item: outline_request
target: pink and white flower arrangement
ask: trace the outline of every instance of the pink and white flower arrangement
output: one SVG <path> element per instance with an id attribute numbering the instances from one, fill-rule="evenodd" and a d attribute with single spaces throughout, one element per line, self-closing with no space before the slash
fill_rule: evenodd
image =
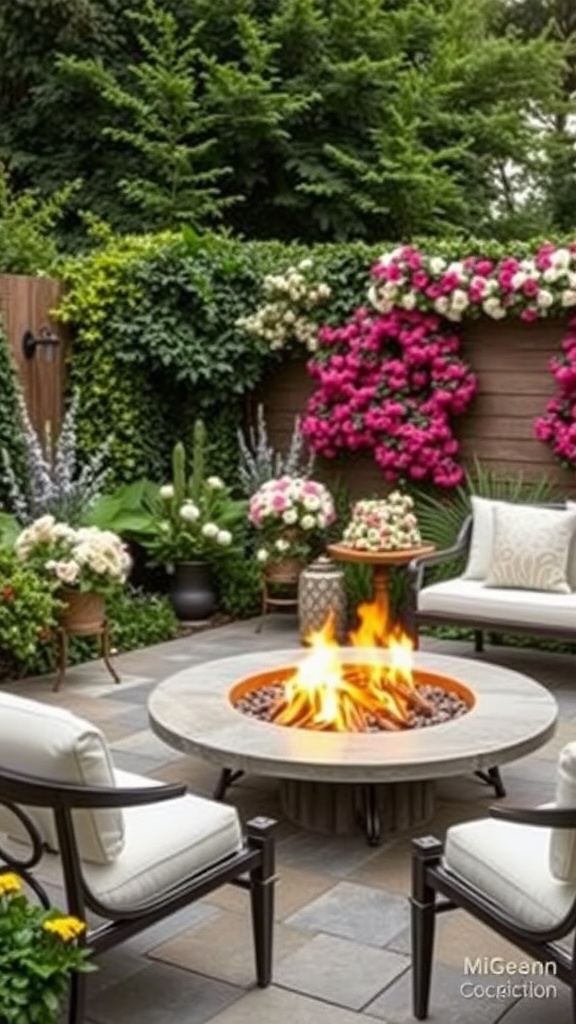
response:
<path id="1" fill-rule="evenodd" d="M 569 321 L 569 332 L 561 344 L 561 354 L 550 361 L 550 368 L 558 388 L 558 394 L 548 402 L 545 413 L 536 420 L 534 430 L 537 438 L 550 446 L 554 454 L 563 466 L 571 469 L 576 463 L 576 316 Z"/>
<path id="2" fill-rule="evenodd" d="M 117 534 L 94 527 L 74 528 L 65 523 L 56 521 L 52 515 L 46 515 L 37 519 L 18 535 L 15 547 L 17 558 L 57 584 L 87 592 L 106 593 L 112 588 L 125 582 L 131 565 L 131 560 L 126 546 Z"/>
<path id="3" fill-rule="evenodd" d="M 457 485 L 462 479 L 462 470 L 456 461 L 459 445 L 454 436 L 452 419 L 466 411 L 476 392 L 476 378 L 460 355 L 460 340 L 454 333 L 443 330 L 439 315 L 395 310 L 379 317 L 361 308 L 347 326 L 334 328 L 326 327 L 320 331 L 321 352 L 307 366 L 318 385 L 308 404 L 301 428 L 312 451 L 331 459 L 341 451 L 371 451 L 386 480 L 392 482 L 405 480 L 428 481 L 445 488 Z"/>
<path id="4" fill-rule="evenodd" d="M 564 311 L 576 305 L 576 242 L 563 247 L 548 242 L 540 247 L 534 256 L 518 259 L 510 256 L 497 261 L 474 255 L 450 262 L 442 257 L 428 255 L 411 246 L 402 246 L 384 254 L 371 269 L 373 282 L 369 290 L 369 301 L 380 313 L 388 313 L 394 309 L 417 310 L 438 314 L 452 321 L 460 321 L 465 317 L 485 315 L 493 319 L 514 315 L 527 322 Z"/>
<path id="5" fill-rule="evenodd" d="M 335 521 L 336 515 L 332 496 L 325 485 L 316 481 L 287 475 L 265 482 L 249 500 L 248 517 L 251 525 L 262 533 L 263 542 L 256 552 L 257 560 L 263 564 L 271 560 L 306 555 L 313 538 L 324 531 Z"/>
<path id="6" fill-rule="evenodd" d="M 355 549 L 371 552 L 404 550 L 418 546 L 422 543 L 416 515 L 414 511 L 414 503 L 411 496 L 396 489 L 385 499 L 364 499 L 357 502 L 353 507 L 351 520 L 344 530 L 343 543 Z"/>

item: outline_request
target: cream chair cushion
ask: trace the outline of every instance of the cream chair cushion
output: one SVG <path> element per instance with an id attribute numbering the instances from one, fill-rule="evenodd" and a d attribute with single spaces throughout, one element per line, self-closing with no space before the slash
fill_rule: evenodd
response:
<path id="1" fill-rule="evenodd" d="M 550 869 L 554 877 L 561 880 L 576 883 L 576 830 L 566 829 L 552 829 L 550 837 Z M 571 742 L 562 749 L 558 761 L 555 800 L 556 806 L 576 808 L 576 742 Z"/>
<path id="2" fill-rule="evenodd" d="M 444 863 L 448 870 L 461 877 L 470 885 L 493 901 L 499 909 L 529 929 L 540 930 L 551 928 L 563 920 L 570 910 L 576 895 L 576 884 L 555 879 L 550 869 L 549 856 L 550 829 L 489 819 L 481 819 L 451 827 L 446 836 Z"/>
<path id="3" fill-rule="evenodd" d="M 8 769 L 38 775 L 44 779 L 73 784 L 110 787 L 115 785 L 113 766 L 105 738 L 99 729 L 65 709 L 6 693 L 0 693 L 0 763 Z M 122 810 L 74 811 L 74 818 L 80 853 L 83 860 L 104 864 L 113 861 L 124 847 L 124 827 Z M 30 807 L 29 812 L 47 845 L 54 849 L 57 844 L 52 811 Z M 0 830 L 17 839 L 25 838 L 21 827 L 11 813 L 0 806 Z"/>
<path id="4" fill-rule="evenodd" d="M 236 809 L 224 803 L 192 795 L 187 795 L 170 801 L 124 809 L 125 837 L 123 849 L 113 863 L 106 865 L 86 864 L 83 875 L 92 893 L 109 908 L 122 911 L 141 906 L 167 889 L 236 853 L 242 846 L 241 827 Z M 115 774 L 118 786 L 154 786 L 150 779 L 117 770 Z"/>
<path id="5" fill-rule="evenodd" d="M 567 577 L 570 548 L 576 529 L 576 512 L 543 508 L 498 504 L 492 509 L 493 522 L 492 553 L 485 582 L 487 587 L 506 587 L 563 593 L 569 593 L 571 589 Z"/>

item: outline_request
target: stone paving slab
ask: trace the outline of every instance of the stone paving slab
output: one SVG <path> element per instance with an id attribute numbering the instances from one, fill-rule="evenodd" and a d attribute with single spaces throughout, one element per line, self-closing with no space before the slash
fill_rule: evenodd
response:
<path id="1" fill-rule="evenodd" d="M 268 989 L 249 993 L 212 1019 L 212 1024 L 367 1024 L 371 1021 L 376 1024 L 376 1018 L 362 1013 L 352 1011 L 273 986 Z"/>
<path id="2" fill-rule="evenodd" d="M 436 962 L 434 966 L 428 1019 L 429 1024 L 497 1024 L 504 1013 L 516 1000 L 510 999 L 495 1000 L 484 997 L 465 998 L 461 992 L 461 986 L 470 980 L 458 969 Z M 384 1021 L 388 1024 L 414 1024 L 415 1019 L 412 1014 L 411 972 L 410 969 L 365 1008 L 367 1013 Z M 502 982 L 500 977 L 487 975 L 482 979 L 486 984 Z M 539 1024 L 556 1024 L 544 1017 Z"/>
<path id="3" fill-rule="evenodd" d="M 294 927 L 307 929 L 317 932 L 323 932 L 349 939 L 368 946 L 383 947 L 407 926 L 409 915 L 409 905 L 406 897 L 388 893 L 383 890 L 347 882 L 340 882 L 326 893 L 309 903 L 306 907 L 287 918 L 286 923 Z"/>

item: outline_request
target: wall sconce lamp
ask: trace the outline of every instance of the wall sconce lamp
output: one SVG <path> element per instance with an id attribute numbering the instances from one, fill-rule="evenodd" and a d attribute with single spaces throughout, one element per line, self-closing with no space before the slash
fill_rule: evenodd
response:
<path id="1" fill-rule="evenodd" d="M 60 338 L 47 327 L 43 326 L 40 330 L 38 336 L 35 336 L 33 332 L 28 329 L 24 334 L 22 340 L 22 348 L 25 358 L 29 360 L 33 358 L 38 346 L 45 352 L 45 358 L 50 361 L 54 356 L 57 347 L 60 343 Z"/>

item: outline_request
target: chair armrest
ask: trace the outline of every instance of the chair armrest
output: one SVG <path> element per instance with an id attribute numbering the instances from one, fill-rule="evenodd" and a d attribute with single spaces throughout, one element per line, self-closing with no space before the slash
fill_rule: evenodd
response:
<path id="1" fill-rule="evenodd" d="M 500 805 L 494 805 L 489 808 L 490 816 L 498 819 L 520 824 L 539 826 L 549 828 L 569 828 L 576 829 L 576 807 L 508 807 Z"/>
<path id="2" fill-rule="evenodd" d="M 188 787 L 184 784 L 172 784 L 137 787 L 92 787 L 44 780 L 36 776 L 15 772 L 2 768 L 0 772 L 0 802 L 9 801 L 19 804 L 38 807 L 97 808 L 125 807 L 150 804 L 177 798 L 186 794 Z"/>
<path id="3" fill-rule="evenodd" d="M 407 574 L 410 586 L 415 594 L 421 589 L 425 571 L 429 568 L 450 561 L 467 553 L 470 542 L 472 527 L 472 516 L 468 515 L 464 522 L 453 545 L 447 548 L 413 559 L 407 566 Z"/>

